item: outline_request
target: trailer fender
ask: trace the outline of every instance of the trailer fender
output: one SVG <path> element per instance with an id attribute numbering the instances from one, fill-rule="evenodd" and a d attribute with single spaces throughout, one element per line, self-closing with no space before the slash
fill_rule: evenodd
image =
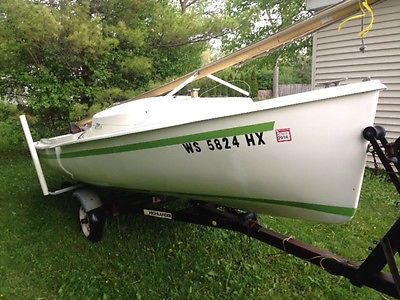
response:
<path id="1" fill-rule="evenodd" d="M 102 207 L 103 205 L 100 198 L 97 193 L 96 193 L 92 190 L 87 188 L 83 188 L 78 190 L 77 190 L 73 193 L 72 198 L 75 199 L 79 200 L 82 206 L 86 212 L 89 212 L 95 209 Z"/>

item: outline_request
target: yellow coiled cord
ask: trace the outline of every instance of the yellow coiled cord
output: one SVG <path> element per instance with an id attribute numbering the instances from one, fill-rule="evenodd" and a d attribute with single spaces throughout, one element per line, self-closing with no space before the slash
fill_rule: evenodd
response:
<path id="1" fill-rule="evenodd" d="M 338 31 L 340 31 L 344 26 L 347 22 L 354 20 L 361 19 L 367 16 L 367 12 L 369 13 L 371 18 L 370 22 L 367 27 L 364 28 L 359 34 L 361 38 L 364 38 L 372 28 L 375 20 L 374 12 L 368 3 L 368 0 L 364 0 L 359 2 L 360 9 L 362 13 L 362 14 L 354 16 L 349 17 L 339 24 Z"/>

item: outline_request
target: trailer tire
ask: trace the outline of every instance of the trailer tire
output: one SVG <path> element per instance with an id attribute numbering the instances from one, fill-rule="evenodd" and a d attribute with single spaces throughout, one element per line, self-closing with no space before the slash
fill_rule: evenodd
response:
<path id="1" fill-rule="evenodd" d="M 82 205 L 80 206 L 79 213 L 79 222 L 81 230 L 83 234 L 86 238 L 92 242 L 97 242 L 101 240 L 103 236 L 104 227 L 105 219 L 105 215 L 102 207 L 91 210 L 86 212 Z"/>

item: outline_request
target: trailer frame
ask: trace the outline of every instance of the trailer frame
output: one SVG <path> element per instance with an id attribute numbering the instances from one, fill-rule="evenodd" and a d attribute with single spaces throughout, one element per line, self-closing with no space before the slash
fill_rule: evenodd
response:
<path id="1" fill-rule="evenodd" d="M 148 201 L 142 201 L 133 206 L 133 212 L 148 217 L 153 217 L 222 229 L 238 232 L 267 244 L 310 263 L 320 267 L 331 274 L 348 278 L 352 284 L 358 287 L 366 286 L 387 295 L 400 299 L 400 277 L 394 256 L 400 249 L 400 217 L 391 227 L 361 264 L 349 260 L 295 239 L 266 228 L 258 222 L 255 213 L 241 211 L 204 202 L 193 201 L 191 206 L 176 210 L 164 209 L 163 204 L 174 199 L 170 197 L 161 199 L 154 197 Z M 396 189 L 400 193 L 400 183 L 398 175 L 400 168 L 400 140 L 396 143 L 389 143 L 385 137 L 385 130 L 379 126 L 365 128 L 362 136 L 370 142 L 369 151 L 378 156 Z M 391 273 L 384 272 L 383 268 L 387 265 Z"/>

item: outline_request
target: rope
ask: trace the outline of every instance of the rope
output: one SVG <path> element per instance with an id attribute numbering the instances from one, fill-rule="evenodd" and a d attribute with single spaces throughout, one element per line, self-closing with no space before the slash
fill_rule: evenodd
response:
<path id="1" fill-rule="evenodd" d="M 315 256 L 305 260 L 308 260 L 310 262 L 313 260 L 321 258 L 321 260 L 319 262 L 320 267 L 325 270 L 325 267 L 323 265 L 323 261 L 326 260 L 330 259 L 333 260 L 337 261 L 337 262 L 341 263 L 342 261 L 335 257 L 331 256 L 325 256 L 327 257 L 323 256 L 319 255 L 320 256 Z"/>
<path id="2" fill-rule="evenodd" d="M 291 239 L 293 239 L 293 236 L 290 236 L 286 238 L 282 241 L 284 251 L 287 252 L 285 245 L 285 242 L 287 242 Z"/>
<path id="3" fill-rule="evenodd" d="M 364 38 L 372 28 L 375 20 L 375 16 L 373 11 L 369 4 L 368 5 L 368 0 L 360 0 L 359 5 L 362 14 L 349 17 L 339 24 L 338 31 L 339 31 L 343 28 L 346 23 L 353 20 L 362 19 L 367 16 L 367 12 L 368 12 L 371 18 L 370 22 L 367 27 L 366 27 L 359 32 L 360 38 Z"/>

